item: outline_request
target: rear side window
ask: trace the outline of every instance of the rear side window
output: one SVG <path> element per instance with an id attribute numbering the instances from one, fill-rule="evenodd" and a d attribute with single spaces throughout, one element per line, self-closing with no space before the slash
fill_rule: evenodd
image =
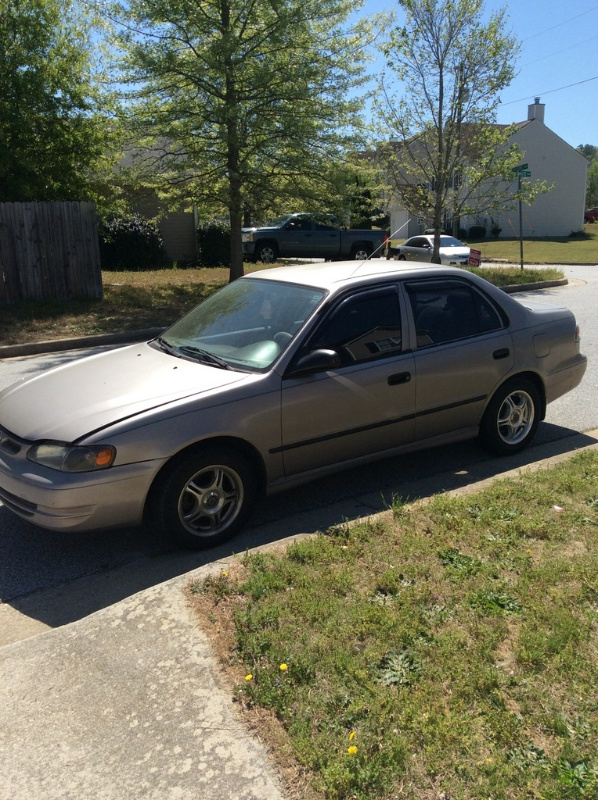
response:
<path id="1" fill-rule="evenodd" d="M 414 317 L 418 347 L 424 347 L 474 336 L 503 328 L 505 323 L 497 308 L 481 293 L 472 286 L 462 281 L 430 281 L 408 283 L 406 287 Z"/>
<path id="2" fill-rule="evenodd" d="M 400 311 L 397 290 L 393 287 L 356 294 L 346 299 L 333 309 L 315 333 L 308 346 L 310 350 L 323 348 L 336 351 L 340 356 L 343 365 L 360 363 L 401 353 L 402 345 Z"/>

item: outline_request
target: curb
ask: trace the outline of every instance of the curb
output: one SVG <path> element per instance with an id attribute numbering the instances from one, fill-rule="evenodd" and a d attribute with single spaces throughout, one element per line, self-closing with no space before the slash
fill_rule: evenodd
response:
<path id="1" fill-rule="evenodd" d="M 134 343 L 154 338 L 163 332 L 165 327 L 106 334 L 92 335 L 65 339 L 0 346 L 0 360 L 10 358 L 19 357 L 105 345 Z"/>
<path id="2" fill-rule="evenodd" d="M 567 285 L 569 282 L 567 278 L 562 279 L 542 281 L 534 283 L 509 285 L 500 287 L 503 291 L 510 294 L 512 293 L 523 292 Z"/>

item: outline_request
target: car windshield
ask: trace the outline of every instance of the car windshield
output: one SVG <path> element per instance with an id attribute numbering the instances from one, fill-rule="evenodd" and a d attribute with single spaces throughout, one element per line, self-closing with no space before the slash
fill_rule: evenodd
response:
<path id="1" fill-rule="evenodd" d="M 465 246 L 462 242 L 455 238 L 451 236 L 442 235 L 440 238 L 440 247 L 463 247 Z"/>
<path id="2" fill-rule="evenodd" d="M 175 355 L 191 358 L 218 368 L 239 369 L 249 371 L 262 371 L 270 367 L 327 294 L 320 289 L 260 279 L 240 278 L 212 295 L 167 330 L 153 345 Z"/>

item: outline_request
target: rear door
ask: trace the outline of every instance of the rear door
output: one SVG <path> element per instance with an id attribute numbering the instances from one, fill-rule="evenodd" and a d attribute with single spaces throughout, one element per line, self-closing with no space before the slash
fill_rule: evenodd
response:
<path id="1" fill-rule="evenodd" d="M 416 346 L 415 353 L 416 409 L 415 438 L 419 440 L 453 431 L 464 430 L 478 426 L 488 398 L 511 371 L 514 363 L 513 343 L 507 327 L 508 321 L 501 310 L 491 300 L 469 281 L 451 278 L 410 281 L 405 284 L 414 325 Z"/>
<path id="2" fill-rule="evenodd" d="M 285 474 L 290 476 L 378 452 L 409 442 L 413 439 L 415 392 L 413 354 L 403 348 L 406 332 L 404 328 L 405 311 L 396 284 L 349 293 L 332 308 L 302 348 L 297 357 L 317 349 L 332 349 L 340 355 L 341 365 L 336 369 L 307 376 L 284 378 L 282 386 L 282 446 Z"/>
<path id="3" fill-rule="evenodd" d="M 332 259 L 339 256 L 341 243 L 341 232 L 339 228 L 332 225 L 327 220 L 316 219 L 314 222 L 314 257 L 326 258 Z"/>

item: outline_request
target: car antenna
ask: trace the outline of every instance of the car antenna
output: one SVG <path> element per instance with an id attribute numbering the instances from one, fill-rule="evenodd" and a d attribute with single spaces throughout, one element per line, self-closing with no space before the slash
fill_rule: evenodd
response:
<path id="1" fill-rule="evenodd" d="M 359 263 L 349 277 L 352 277 L 364 264 L 370 260 L 379 249 L 386 245 L 386 242 L 391 239 L 396 235 L 407 225 L 408 225 L 412 218 L 409 218 L 406 222 L 388 236 L 385 241 L 369 254 L 368 257 Z"/>

